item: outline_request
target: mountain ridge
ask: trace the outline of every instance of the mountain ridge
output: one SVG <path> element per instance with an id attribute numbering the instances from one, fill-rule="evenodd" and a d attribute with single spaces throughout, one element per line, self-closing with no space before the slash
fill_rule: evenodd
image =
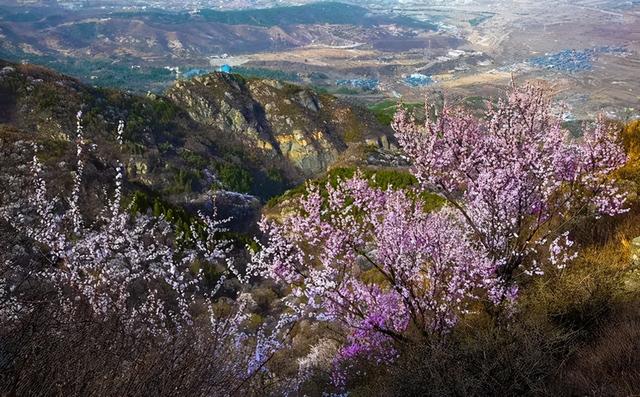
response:
<path id="1" fill-rule="evenodd" d="M 352 156 L 367 145 L 391 150 L 393 144 L 390 128 L 379 124 L 368 110 L 349 105 L 334 97 L 305 88 L 272 80 L 246 79 L 236 75 L 216 73 L 178 82 L 163 95 L 140 96 L 116 90 L 90 87 L 75 79 L 38 66 L 15 64 L 0 60 L 0 135 L 10 129 L 19 131 L 23 139 L 41 140 L 65 153 L 73 146 L 76 112 L 82 109 L 86 143 L 95 146 L 103 167 L 109 167 L 112 160 L 120 159 L 127 167 L 127 179 L 131 184 L 159 194 L 172 203 L 188 207 L 204 201 L 202 197 L 214 192 L 235 191 L 254 195 L 265 201 L 308 178 L 321 173 L 345 155 Z M 125 121 L 124 152 L 118 149 L 115 139 L 115 131 L 118 120 Z M 63 156 L 53 153 L 50 157 L 54 166 Z"/>

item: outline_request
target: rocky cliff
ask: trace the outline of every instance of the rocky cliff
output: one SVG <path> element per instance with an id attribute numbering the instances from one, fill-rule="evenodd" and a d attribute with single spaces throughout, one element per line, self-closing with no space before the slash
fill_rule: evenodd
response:
<path id="1" fill-rule="evenodd" d="M 370 113 L 360 108 L 350 106 L 329 95 L 320 95 L 312 90 L 272 80 L 245 79 L 237 75 L 216 73 L 185 81 L 180 81 L 167 91 L 167 95 L 176 104 L 187 111 L 194 120 L 210 128 L 220 128 L 235 139 L 241 140 L 244 146 L 254 148 L 266 159 L 285 159 L 302 177 L 309 177 L 325 170 L 351 145 L 367 143 L 389 147 L 388 129 L 377 123 Z"/>

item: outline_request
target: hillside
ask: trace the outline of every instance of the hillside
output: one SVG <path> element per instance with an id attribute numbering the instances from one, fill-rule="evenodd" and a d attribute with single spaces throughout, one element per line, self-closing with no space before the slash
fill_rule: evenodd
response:
<path id="1" fill-rule="evenodd" d="M 393 23 L 409 27 L 428 29 L 436 29 L 435 25 L 410 18 L 379 14 L 373 14 L 366 8 L 350 4 L 329 1 L 295 6 L 281 6 L 269 8 L 222 11 L 207 9 L 199 11 L 198 16 L 209 22 L 214 22 L 232 25 L 249 25 L 270 27 L 275 26 L 325 24 L 338 25 L 373 26 Z M 175 17 L 170 20 L 175 21 Z M 157 16 L 162 14 L 158 12 Z"/>
<path id="2" fill-rule="evenodd" d="M 275 81 L 253 79 L 247 80 L 239 76 L 216 73 L 177 83 L 162 96 L 137 96 L 119 91 L 89 87 L 74 79 L 40 67 L 0 62 L 0 132 L 22 139 L 36 139 L 52 150 L 49 162 L 55 164 L 72 152 L 75 129 L 75 114 L 82 109 L 86 140 L 96 145 L 96 157 L 103 168 L 120 156 L 115 149 L 115 131 L 118 120 L 126 121 L 125 138 L 127 177 L 130 191 L 141 190 L 177 205 L 198 208 L 210 191 L 229 191 L 250 194 L 265 200 L 299 183 L 305 178 L 321 173 L 343 155 L 360 146 L 372 144 L 389 149 L 389 129 L 377 123 L 374 115 L 363 108 L 349 107 L 334 97 Z M 232 206 L 249 206 L 249 215 L 241 207 L 239 216 L 255 216 L 259 203 L 231 195 Z"/>
<path id="3" fill-rule="evenodd" d="M 319 95 L 312 90 L 272 80 L 244 79 L 237 75 L 223 74 L 213 74 L 186 81 L 180 81 L 167 91 L 167 96 L 189 113 L 192 118 L 203 125 L 213 127 L 217 126 L 232 133 L 247 146 L 259 148 L 269 157 L 283 157 L 305 176 L 314 175 L 326 169 L 349 145 L 364 142 L 390 149 L 390 144 L 381 127 L 368 111 L 344 103 L 329 95 Z"/>

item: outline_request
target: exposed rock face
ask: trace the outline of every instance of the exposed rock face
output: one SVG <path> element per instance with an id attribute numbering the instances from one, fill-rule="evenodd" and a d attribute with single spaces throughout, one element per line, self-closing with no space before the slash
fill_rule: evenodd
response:
<path id="1" fill-rule="evenodd" d="M 185 204 L 185 208 L 189 211 L 194 213 L 200 211 L 208 215 L 213 215 L 215 211 L 217 219 L 231 219 L 232 221 L 224 226 L 235 232 L 244 233 L 251 233 L 256 232 L 257 224 L 260 218 L 261 203 L 259 199 L 251 195 L 228 191 L 221 190 L 214 193 L 203 194 L 190 200 Z"/>
<path id="2" fill-rule="evenodd" d="M 335 160 L 339 153 L 338 149 L 329 141 L 325 137 L 321 131 L 306 133 L 301 130 L 293 130 L 292 134 L 282 134 L 275 136 L 280 152 L 296 166 L 305 173 L 315 174 L 327 168 L 329 164 Z"/>
<path id="3" fill-rule="evenodd" d="M 366 144 L 389 148 L 389 131 L 380 125 L 364 110 L 351 107 L 328 95 L 318 95 L 314 91 L 271 80 L 248 80 L 236 75 L 216 73 L 185 81 L 177 82 L 166 94 L 179 106 L 185 109 L 193 119 L 208 126 L 220 128 L 228 134 L 230 139 L 239 139 L 259 151 L 264 158 L 284 158 L 306 178 L 323 171 L 331 164 L 352 144 Z"/>

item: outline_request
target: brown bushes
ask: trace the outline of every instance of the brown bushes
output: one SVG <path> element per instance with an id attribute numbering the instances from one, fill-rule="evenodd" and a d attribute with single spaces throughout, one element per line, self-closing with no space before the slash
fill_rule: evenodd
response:
<path id="1" fill-rule="evenodd" d="M 581 346 L 560 369 L 550 389 L 557 394 L 580 396 L 629 396 L 640 395 L 640 305 L 636 302 L 629 302 L 628 306 L 619 308 L 609 316 L 609 320 L 603 323 L 595 333 L 591 341 Z"/>

